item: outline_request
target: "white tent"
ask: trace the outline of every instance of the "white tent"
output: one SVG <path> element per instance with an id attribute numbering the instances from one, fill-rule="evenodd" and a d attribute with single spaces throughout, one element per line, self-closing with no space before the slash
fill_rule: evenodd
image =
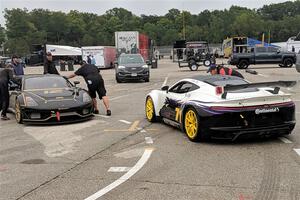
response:
<path id="1" fill-rule="evenodd" d="M 82 55 L 81 48 L 69 46 L 55 45 L 50 45 L 46 44 L 46 52 L 51 52 L 53 56 L 80 56 Z"/>

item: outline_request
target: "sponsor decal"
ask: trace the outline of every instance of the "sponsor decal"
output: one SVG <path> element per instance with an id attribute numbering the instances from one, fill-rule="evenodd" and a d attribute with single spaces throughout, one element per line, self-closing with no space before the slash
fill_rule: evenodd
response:
<path id="1" fill-rule="evenodd" d="M 277 107 L 273 107 L 275 108 L 267 108 L 257 109 L 255 110 L 255 114 L 259 115 L 258 114 L 266 113 L 279 112 L 279 108 Z"/>

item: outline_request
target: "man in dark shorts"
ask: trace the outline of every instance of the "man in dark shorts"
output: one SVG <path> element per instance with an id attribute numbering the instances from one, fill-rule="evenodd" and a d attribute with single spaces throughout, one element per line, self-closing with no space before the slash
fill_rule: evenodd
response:
<path id="1" fill-rule="evenodd" d="M 93 101 L 94 107 L 95 108 L 94 112 L 95 114 L 99 114 L 98 105 L 97 107 L 96 92 L 101 100 L 102 98 L 105 107 L 107 116 L 111 116 L 111 111 L 109 108 L 109 100 L 107 96 L 106 95 L 106 90 L 104 85 L 104 81 L 101 75 L 100 75 L 97 67 L 91 64 L 89 64 L 83 63 L 81 67 L 73 74 L 72 74 L 67 78 L 72 78 L 76 76 L 81 76 L 84 78 L 88 88 L 89 93 Z"/>
<path id="2" fill-rule="evenodd" d="M 0 112 L 2 109 L 1 118 L 3 120 L 9 120 L 9 119 L 6 114 L 9 106 L 9 87 L 8 85 L 10 80 L 12 80 L 13 76 L 13 72 L 11 68 L 3 68 L 5 69 L 0 69 Z"/>
<path id="3" fill-rule="evenodd" d="M 244 78 L 242 74 L 235 70 L 231 68 L 225 67 L 222 65 L 218 65 L 218 66 L 214 64 L 212 64 L 209 68 L 207 72 L 208 74 L 210 71 L 211 75 L 217 75 L 215 74 L 223 75 L 236 76 L 242 78 Z"/>

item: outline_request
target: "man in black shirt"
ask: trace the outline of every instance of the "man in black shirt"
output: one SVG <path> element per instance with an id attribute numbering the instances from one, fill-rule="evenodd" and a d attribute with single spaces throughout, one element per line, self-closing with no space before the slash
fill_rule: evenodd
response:
<path id="1" fill-rule="evenodd" d="M 111 111 L 109 108 L 109 101 L 107 96 L 106 95 L 106 90 L 105 88 L 103 79 L 101 75 L 100 75 L 97 67 L 91 64 L 89 64 L 83 63 L 81 67 L 73 74 L 72 74 L 67 78 L 72 78 L 76 76 L 81 76 L 84 78 L 88 88 L 89 92 L 90 95 L 93 100 L 94 107 L 95 109 L 94 113 L 99 115 L 98 105 L 97 107 L 96 93 L 98 93 L 99 98 L 102 99 L 105 107 L 106 108 L 107 116 L 111 116 Z"/>
<path id="2" fill-rule="evenodd" d="M 50 52 L 49 51 L 46 55 L 46 61 L 44 63 L 44 74 L 58 74 L 59 76 L 59 73 L 56 68 L 55 63 L 53 61 L 52 53 Z"/>
<path id="3" fill-rule="evenodd" d="M 8 120 L 10 119 L 6 116 L 7 110 L 9 106 L 9 90 L 8 86 L 9 80 L 11 80 L 13 77 L 13 73 L 12 69 L 8 68 L 3 68 L 5 69 L 0 69 L 0 112 L 2 109 L 1 118 L 3 120 Z"/>

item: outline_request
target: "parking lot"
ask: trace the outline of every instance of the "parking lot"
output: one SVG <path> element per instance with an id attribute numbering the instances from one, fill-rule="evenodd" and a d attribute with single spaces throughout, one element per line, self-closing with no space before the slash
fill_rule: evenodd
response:
<path id="1" fill-rule="evenodd" d="M 132 200 L 139 199 L 163 199 L 248 200 L 300 200 L 300 125 L 299 121 L 300 111 L 300 85 L 288 91 L 292 94 L 297 110 L 296 114 L 297 124 L 292 134 L 285 137 L 232 142 L 216 140 L 198 143 L 191 142 L 181 131 L 161 123 L 149 123 L 145 117 L 144 107 L 146 94 L 155 89 L 159 89 L 164 83 L 171 85 L 181 78 L 207 74 L 204 66 L 193 72 L 186 68 L 178 68 L 177 64 L 168 59 L 158 60 L 158 69 L 151 69 L 150 82 L 133 82 L 116 84 L 114 69 L 105 70 L 101 71 L 110 100 L 112 117 L 106 117 L 102 102 L 98 101 L 100 108 L 100 114 L 95 116 L 92 120 L 80 123 L 54 126 L 34 126 L 17 124 L 15 120 L 5 121 L 0 121 L 0 200 L 19 199 L 71 199 L 107 199 L 111 200 L 124 199 Z M 281 68 L 276 65 L 253 65 L 248 68 L 257 71 L 257 75 L 247 73 L 243 70 L 239 70 L 248 81 L 255 82 L 278 80 L 300 80 L 295 68 Z M 24 72 L 28 74 L 42 73 L 42 67 L 27 67 Z M 79 77 L 72 80 L 79 80 L 82 87 L 86 87 L 83 79 Z M 62 75 L 68 75 L 72 72 L 62 72 Z"/>

